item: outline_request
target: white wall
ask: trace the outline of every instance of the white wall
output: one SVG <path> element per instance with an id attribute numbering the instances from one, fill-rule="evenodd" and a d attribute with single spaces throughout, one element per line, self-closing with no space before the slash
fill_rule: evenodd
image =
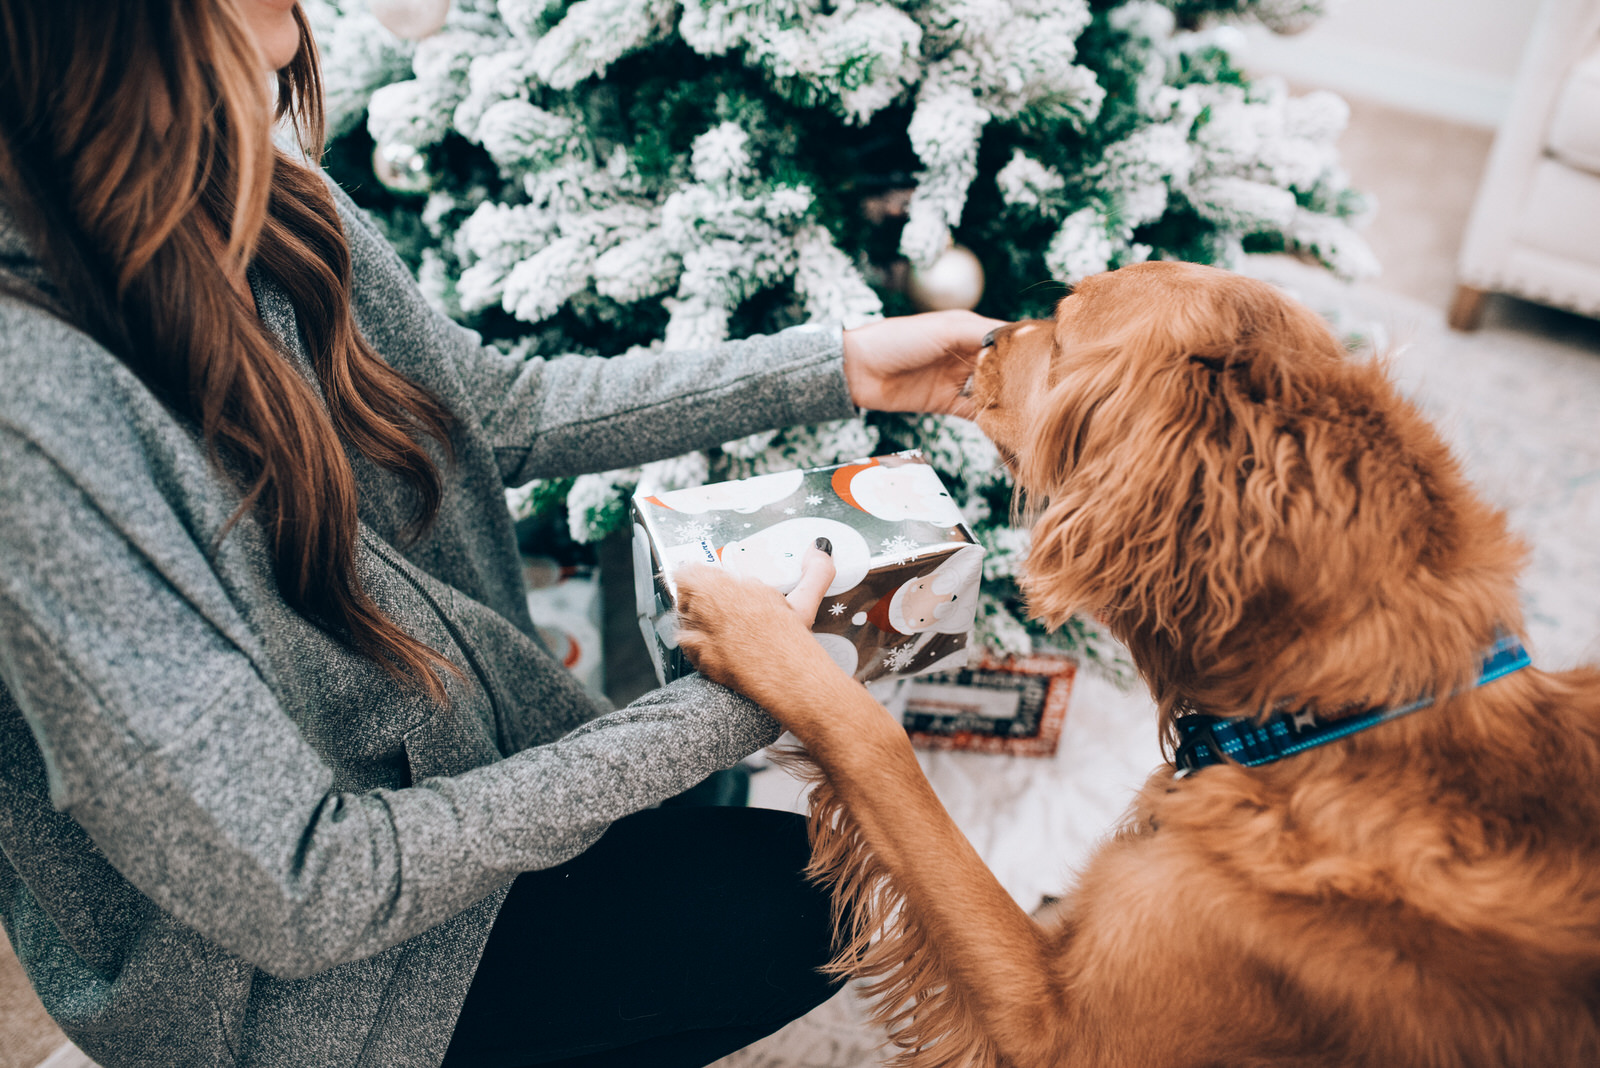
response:
<path id="1" fill-rule="evenodd" d="M 1461 122 L 1490 127 L 1498 125 L 1509 103 L 1512 83 L 1539 6 L 1539 0 L 1343 0 L 1331 15 L 1300 35 L 1279 37 L 1256 27 L 1247 32 L 1249 48 L 1242 57 L 1249 70 L 1281 74 L 1301 86 L 1323 88 Z"/>

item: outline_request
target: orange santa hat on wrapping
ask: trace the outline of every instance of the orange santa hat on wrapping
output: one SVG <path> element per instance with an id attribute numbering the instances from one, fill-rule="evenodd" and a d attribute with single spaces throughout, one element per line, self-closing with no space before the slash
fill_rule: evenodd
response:
<path id="1" fill-rule="evenodd" d="M 859 503 L 851 492 L 850 483 L 857 474 L 870 468 L 879 466 L 879 461 L 875 457 L 859 464 L 848 465 L 838 468 L 831 477 L 831 485 L 836 494 L 845 502 L 858 510 L 871 514 L 870 510 L 865 508 Z"/>

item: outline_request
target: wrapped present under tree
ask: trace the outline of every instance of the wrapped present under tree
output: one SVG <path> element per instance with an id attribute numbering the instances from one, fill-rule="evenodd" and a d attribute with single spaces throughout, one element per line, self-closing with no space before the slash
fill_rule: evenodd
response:
<path id="1" fill-rule="evenodd" d="M 687 564 L 708 563 L 788 592 L 799 582 L 804 551 L 821 537 L 828 541 L 836 570 L 812 628 L 817 640 L 841 669 L 863 682 L 919 674 L 965 663 L 978 609 L 983 552 L 934 469 L 913 451 L 822 468 L 771 473 L 746 479 L 636 496 L 633 501 L 635 578 L 641 630 L 662 683 L 693 670 L 676 643 L 676 572 Z"/>

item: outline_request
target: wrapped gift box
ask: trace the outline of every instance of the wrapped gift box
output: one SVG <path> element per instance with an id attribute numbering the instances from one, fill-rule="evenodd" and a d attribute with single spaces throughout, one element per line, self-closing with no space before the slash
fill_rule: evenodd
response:
<path id="1" fill-rule="evenodd" d="M 1054 654 L 1019 657 L 984 657 L 974 665 L 899 683 L 884 702 L 906 727 L 914 744 L 922 748 L 971 750 L 1029 756 L 1053 756 L 1057 750 L 1076 669 L 1075 660 Z"/>
<path id="2" fill-rule="evenodd" d="M 692 671 L 676 640 L 676 571 L 690 562 L 708 562 L 789 592 L 798 581 L 803 553 L 820 536 L 830 540 L 838 575 L 827 591 L 813 629 L 817 639 L 839 666 L 862 682 L 963 666 L 977 608 L 983 553 L 934 469 L 914 450 L 831 467 L 791 471 L 633 498 L 634 558 L 640 625 L 659 677 L 664 683 Z"/>

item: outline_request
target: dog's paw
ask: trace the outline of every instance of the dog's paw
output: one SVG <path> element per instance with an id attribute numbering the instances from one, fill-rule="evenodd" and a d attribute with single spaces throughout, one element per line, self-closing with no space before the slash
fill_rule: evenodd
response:
<path id="1" fill-rule="evenodd" d="M 805 624 L 781 592 L 758 581 L 736 577 L 719 568 L 701 564 L 685 568 L 678 576 L 679 644 L 699 672 L 766 705 L 773 691 L 780 692 L 812 667 L 818 648 Z"/>

